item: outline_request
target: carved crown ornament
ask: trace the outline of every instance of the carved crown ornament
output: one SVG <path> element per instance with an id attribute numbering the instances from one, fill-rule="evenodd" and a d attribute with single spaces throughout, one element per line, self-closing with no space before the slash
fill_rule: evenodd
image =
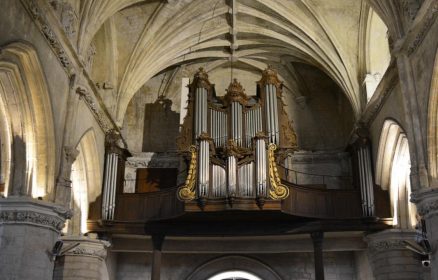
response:
<path id="1" fill-rule="evenodd" d="M 238 79 L 233 79 L 233 80 L 229 85 L 228 89 L 226 90 L 227 94 L 223 98 L 227 106 L 231 103 L 234 102 L 238 102 L 244 106 L 246 106 L 249 100 L 250 100 L 244 91 L 245 91 L 242 86 L 237 80 Z"/>
<path id="2" fill-rule="evenodd" d="M 262 72 L 262 77 L 260 81 L 258 81 L 258 84 L 261 85 L 272 84 L 274 85 L 280 90 L 283 84 L 283 82 L 279 80 L 278 76 L 278 72 L 270 65 L 268 65 L 268 67 L 264 70 Z"/>

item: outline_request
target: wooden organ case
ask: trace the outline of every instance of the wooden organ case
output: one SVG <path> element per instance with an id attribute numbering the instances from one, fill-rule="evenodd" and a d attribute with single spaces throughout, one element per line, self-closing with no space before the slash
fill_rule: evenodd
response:
<path id="1" fill-rule="evenodd" d="M 188 174 L 185 183 L 178 188 L 178 198 L 185 202 L 185 211 L 217 211 L 229 209 L 250 210 L 259 208 L 270 209 L 280 209 L 282 200 L 289 196 L 289 188 L 282 184 L 277 169 L 277 160 L 296 149 L 297 145 L 295 133 L 284 109 L 284 104 L 282 100 L 282 83 L 278 78 L 276 70 L 270 67 L 262 72 L 262 78 L 257 84 L 257 92 L 255 96 L 248 96 L 239 82 L 235 79 L 231 82 L 225 96 L 221 97 L 215 94 L 214 85 L 209 82 L 208 75 L 202 68 L 196 73 L 192 82 L 189 86 L 188 109 L 177 143 L 178 150 L 189 160 Z"/>

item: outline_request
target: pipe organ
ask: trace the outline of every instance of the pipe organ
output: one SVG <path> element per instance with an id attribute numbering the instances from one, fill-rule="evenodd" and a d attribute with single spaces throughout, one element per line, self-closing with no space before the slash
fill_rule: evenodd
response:
<path id="1" fill-rule="evenodd" d="M 186 155 L 190 162 L 186 182 L 178 189 L 178 198 L 184 201 L 196 200 L 202 209 L 209 201 L 222 201 L 232 207 L 233 201 L 240 199 L 255 200 L 259 208 L 263 207 L 264 202 L 268 200 L 281 200 L 287 197 L 289 193 L 288 188 L 281 184 L 276 166 L 277 158 L 296 149 L 296 135 L 284 109 L 284 104 L 282 100 L 282 85 L 277 76 L 277 72 L 269 66 L 262 74 L 262 78 L 257 84 L 257 93 L 253 96 L 248 96 L 239 82 L 234 79 L 230 84 L 224 97 L 216 96 L 214 87 L 208 79 L 208 75 L 202 68 L 196 73 L 192 82 L 189 86 L 188 110 L 177 141 L 178 150 Z"/>

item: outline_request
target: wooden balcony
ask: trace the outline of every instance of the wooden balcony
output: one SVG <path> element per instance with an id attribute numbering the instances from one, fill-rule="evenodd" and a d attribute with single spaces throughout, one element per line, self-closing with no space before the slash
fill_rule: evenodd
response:
<path id="1" fill-rule="evenodd" d="M 267 201 L 261 210 L 257 205 L 254 199 L 240 199 L 235 201 L 232 208 L 225 200 L 212 200 L 204 210 L 200 209 L 195 202 L 182 202 L 177 199 L 177 188 L 172 188 L 160 191 L 148 193 L 119 193 L 116 200 L 115 217 L 114 221 L 101 221 L 94 219 L 88 221 L 89 231 L 102 232 L 144 234 L 149 224 L 158 225 L 161 230 L 163 224 L 167 230 L 176 227 L 183 229 L 192 224 L 186 231 L 194 230 L 198 225 L 200 230 L 212 221 L 216 222 L 210 226 L 206 226 L 211 230 L 223 228 L 230 228 L 230 223 L 239 228 L 244 224 L 249 225 L 242 228 L 243 231 L 250 229 L 252 223 L 256 229 L 261 221 L 270 221 L 274 224 L 279 223 L 278 229 L 287 225 L 319 221 L 323 224 L 338 225 L 346 224 L 353 226 L 353 230 L 359 230 L 363 227 L 368 229 L 368 225 L 362 221 L 370 221 L 374 225 L 378 219 L 363 216 L 361 206 L 360 190 L 336 190 L 326 189 L 322 186 L 299 186 L 287 182 L 283 182 L 290 190 L 290 196 L 282 201 Z M 375 194 L 376 210 L 378 218 L 388 218 L 390 213 L 388 208 L 389 202 L 387 193 L 376 188 Z M 382 222 L 377 222 L 380 226 L 384 226 Z"/>

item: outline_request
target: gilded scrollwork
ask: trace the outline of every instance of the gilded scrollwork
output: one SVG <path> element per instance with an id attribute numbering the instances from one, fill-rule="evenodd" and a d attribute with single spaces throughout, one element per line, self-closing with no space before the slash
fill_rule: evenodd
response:
<path id="1" fill-rule="evenodd" d="M 289 195 L 289 188 L 281 184 L 281 180 L 279 176 L 275 160 L 275 156 L 274 153 L 277 148 L 275 144 L 272 143 L 268 145 L 268 154 L 269 170 L 270 188 L 269 193 L 269 197 L 275 200 L 279 200 L 287 198 Z"/>
<path id="2" fill-rule="evenodd" d="M 181 200 L 194 200 L 196 197 L 195 187 L 196 181 L 197 171 L 196 173 L 197 165 L 197 149 L 195 145 L 190 146 L 191 159 L 187 178 L 183 186 L 180 187 L 178 191 L 178 198 Z"/>

